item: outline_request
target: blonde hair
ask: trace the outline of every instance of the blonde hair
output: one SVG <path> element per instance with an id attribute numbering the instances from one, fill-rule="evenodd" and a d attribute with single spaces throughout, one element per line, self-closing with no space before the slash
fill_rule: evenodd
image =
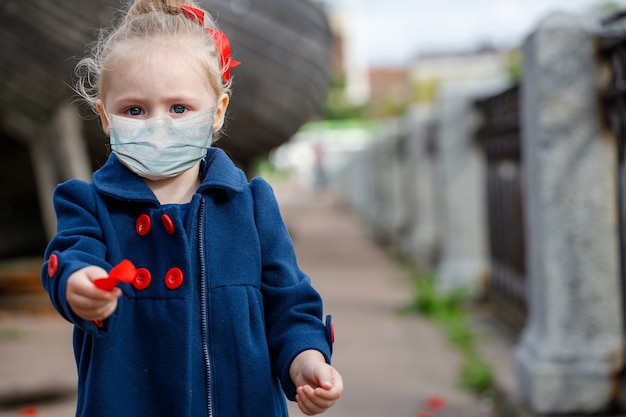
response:
<path id="1" fill-rule="evenodd" d="M 192 1 L 178 0 L 134 0 L 119 23 L 108 30 L 101 31 L 99 38 L 90 48 L 88 56 L 80 60 L 75 69 L 77 77 L 75 90 L 95 112 L 97 100 L 101 99 L 107 83 L 107 71 L 120 56 L 125 56 L 131 48 L 139 42 L 148 42 L 158 44 L 168 41 L 173 41 L 186 46 L 185 51 L 196 61 L 207 76 L 211 86 L 218 97 L 223 93 L 230 94 L 230 81 L 225 83 L 222 78 L 222 73 L 225 69 L 221 68 L 218 51 L 214 41 L 205 28 L 210 27 L 217 30 L 215 22 L 205 13 L 205 27 L 185 16 L 180 9 L 182 5 L 196 6 Z M 133 52 L 142 58 L 141 53 L 135 48 Z M 150 51 L 147 47 L 141 49 Z"/>

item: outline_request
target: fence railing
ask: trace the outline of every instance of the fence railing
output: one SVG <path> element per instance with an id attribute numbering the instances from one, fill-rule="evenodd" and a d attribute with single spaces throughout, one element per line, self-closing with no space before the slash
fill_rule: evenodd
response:
<path id="1" fill-rule="evenodd" d="M 476 138 L 486 157 L 486 178 L 487 218 L 491 272 L 486 294 L 497 315 L 516 330 L 520 331 L 526 320 L 527 311 L 526 290 L 524 215 L 523 205 L 523 167 L 521 154 L 520 133 L 519 87 L 514 86 L 499 94 L 478 101 L 476 105 L 482 117 L 482 122 L 476 134 Z"/>
<path id="2" fill-rule="evenodd" d="M 600 35 L 598 41 L 598 49 L 600 57 L 608 68 L 608 78 L 600 93 L 603 120 L 609 130 L 616 145 L 617 163 L 616 181 L 618 193 L 617 199 L 619 224 L 620 252 L 620 272 L 622 284 L 622 300 L 626 300 L 626 165 L 625 161 L 626 143 L 626 13 L 620 13 L 610 17 L 604 21 L 606 32 Z M 623 302 L 624 316 L 626 316 L 626 303 Z"/>
<path id="3" fill-rule="evenodd" d="M 492 301 L 495 316 L 523 329 L 514 347 L 519 396 L 532 412 L 543 415 L 588 415 L 605 413 L 614 406 L 626 411 L 625 390 L 618 389 L 624 372 L 626 336 L 625 285 L 620 282 L 620 273 L 626 279 L 626 80 L 626 25 L 616 21 L 601 30 L 586 17 L 554 12 L 543 20 L 523 44 L 523 78 L 519 86 L 508 88 L 491 80 L 442 82 L 428 119 L 420 119 L 417 112 L 408 112 L 406 126 L 416 134 L 409 137 L 418 151 L 394 160 L 397 136 L 376 140 L 341 171 L 341 189 L 364 191 L 358 200 L 361 207 L 383 208 L 368 213 L 386 213 L 384 208 L 401 204 L 416 208 L 407 211 L 414 220 L 409 234 L 399 236 L 404 254 L 411 254 L 424 231 L 420 208 L 431 202 L 437 241 L 439 250 L 434 269 L 437 288 L 443 292 L 465 287 Z M 416 198 L 416 205 L 396 198 L 384 203 L 372 190 L 372 177 L 390 171 L 409 174 L 402 188 L 391 184 L 399 175 L 385 175 L 380 186 L 402 191 L 393 197 Z M 425 123 L 432 123 L 437 153 L 429 156 L 423 151 Z M 371 153 L 390 155 L 383 165 L 372 163 Z M 419 182 L 422 167 L 434 186 Z M 414 170 L 390 169 L 394 164 Z M 601 113 L 610 124 L 602 124 Z"/>

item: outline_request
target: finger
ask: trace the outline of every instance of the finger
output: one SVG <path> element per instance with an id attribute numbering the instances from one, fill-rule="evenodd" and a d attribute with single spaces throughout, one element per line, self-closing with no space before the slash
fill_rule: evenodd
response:
<path id="1" fill-rule="evenodd" d="M 300 409 L 309 414 L 309 415 L 322 413 L 336 403 L 336 398 L 326 399 L 316 394 L 325 390 L 318 388 L 319 389 L 314 389 L 309 386 L 299 387 L 297 398 Z"/>
<path id="2" fill-rule="evenodd" d="M 339 398 L 342 395 L 344 387 L 343 382 L 342 376 L 340 374 L 337 370 L 331 367 L 332 373 L 332 378 L 331 376 L 332 384 L 332 385 L 330 389 L 330 394 L 333 396 L 338 396 L 335 398 Z"/>
<path id="3" fill-rule="evenodd" d="M 92 266 L 90 267 L 86 267 L 84 270 L 85 273 L 89 278 L 92 281 L 96 279 L 108 277 L 109 274 L 102 268 L 96 266 Z"/>
<path id="4" fill-rule="evenodd" d="M 103 320 L 109 317 L 114 313 L 117 308 L 117 301 L 113 301 L 115 302 L 110 303 L 102 308 L 99 315 L 100 317 L 96 320 Z"/>
<path id="5" fill-rule="evenodd" d="M 79 275 L 75 277 L 71 277 L 68 281 L 68 293 L 74 293 L 84 297 L 93 299 L 110 300 L 116 298 L 121 294 L 118 292 L 101 290 L 95 286 L 92 278 L 86 275 L 81 276 Z"/>
<path id="6" fill-rule="evenodd" d="M 72 310 L 78 315 L 83 318 L 87 320 L 102 320 L 109 317 L 115 310 L 117 306 L 117 302 L 115 301 L 102 304 L 95 304 L 89 301 L 84 301 L 86 302 L 82 302 L 71 304 Z"/>
<path id="7" fill-rule="evenodd" d="M 95 298 L 91 295 L 85 295 L 75 292 L 70 292 L 68 295 L 68 302 L 74 312 L 81 317 L 87 320 L 101 320 L 107 318 L 115 311 L 117 304 L 118 294 L 108 294 L 103 298 Z M 99 293 L 102 290 L 98 290 Z"/>
<path id="8" fill-rule="evenodd" d="M 314 392 L 315 397 L 321 400 L 326 401 L 336 401 L 341 395 L 342 390 L 336 387 L 330 388 L 332 389 L 316 388 Z"/>
<path id="9" fill-rule="evenodd" d="M 327 365 L 325 366 L 320 366 L 315 369 L 315 378 L 317 382 L 318 386 L 319 386 L 325 389 L 331 389 L 333 385 L 332 381 L 333 377 L 332 373 L 333 369 L 331 366 Z"/>
<path id="10" fill-rule="evenodd" d="M 78 314 L 82 317 L 87 320 L 105 320 L 113 314 L 117 307 L 116 303 L 112 303 L 97 309 L 93 310 L 89 309 L 88 310 L 84 310 L 83 314 Z"/>
<path id="11" fill-rule="evenodd" d="M 121 288 L 115 287 L 110 290 L 107 290 L 99 288 L 92 282 L 83 288 L 83 295 L 87 297 L 91 298 L 95 300 L 100 300 L 104 302 L 109 302 L 118 299 L 122 294 Z"/>
<path id="12" fill-rule="evenodd" d="M 318 386 L 326 390 L 330 390 L 337 389 L 341 392 L 343 389 L 343 381 L 341 376 L 331 365 L 327 365 L 320 368 L 316 371 L 316 377 L 318 382 Z"/>
<path id="13" fill-rule="evenodd" d="M 313 393 L 313 389 L 309 386 L 302 386 L 297 389 L 296 401 L 300 410 L 306 415 L 313 415 L 321 413 L 325 410 L 317 405 L 314 401 L 315 397 Z"/>

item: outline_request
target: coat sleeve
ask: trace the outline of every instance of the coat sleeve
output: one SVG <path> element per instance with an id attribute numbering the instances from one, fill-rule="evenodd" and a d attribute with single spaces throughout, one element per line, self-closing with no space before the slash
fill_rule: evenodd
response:
<path id="1" fill-rule="evenodd" d="M 273 192 L 268 183 L 258 177 L 250 182 L 254 193 L 255 219 L 260 239 L 262 259 L 262 289 L 264 300 L 267 338 L 274 372 L 279 377 L 286 396 L 291 400 L 295 400 L 295 387 L 289 375 L 289 369 L 292 362 L 299 353 L 310 349 L 319 350 L 330 364 L 331 348 L 322 318 L 323 309 L 321 297 L 311 284 L 311 280 L 299 269 L 293 244 L 282 218 Z"/>
<path id="2" fill-rule="evenodd" d="M 76 271 L 85 267 L 93 265 L 99 266 L 108 271 L 112 268 L 106 261 L 106 248 L 103 242 L 103 236 L 100 224 L 95 193 L 90 184 L 77 180 L 71 180 L 56 187 L 53 199 L 57 220 L 57 233 L 49 243 L 45 253 L 41 276 L 42 285 L 49 295 L 52 303 L 55 308 L 64 318 L 87 332 L 94 334 L 102 334 L 105 330 L 97 326 L 92 322 L 84 320 L 73 313 L 66 299 L 66 289 L 69 276 Z"/>

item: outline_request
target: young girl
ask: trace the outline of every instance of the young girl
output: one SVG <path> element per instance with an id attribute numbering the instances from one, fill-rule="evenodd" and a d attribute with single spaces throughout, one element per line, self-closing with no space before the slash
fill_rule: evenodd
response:
<path id="1" fill-rule="evenodd" d="M 54 199 L 59 231 L 47 248 L 42 273 L 42 282 L 58 312 L 75 325 L 74 347 L 79 379 L 77 416 L 259 417 L 287 416 L 283 392 L 307 415 L 319 414 L 334 404 L 344 390 L 341 375 L 329 365 L 332 345 L 330 327 L 322 323 L 322 300 L 297 264 L 293 247 L 270 186 L 259 177 L 249 182 L 220 149 L 210 147 L 213 135 L 221 129 L 229 101 L 230 69 L 239 63 L 231 60 L 227 38 L 215 28 L 208 14 L 182 0 L 136 0 L 119 26 L 101 38 L 92 56 L 81 61 L 78 67 L 82 74 L 77 88 L 99 113 L 104 131 L 109 135 L 112 153 L 104 166 L 94 173 L 92 183 L 72 180 L 58 186 Z M 100 283 L 120 262 L 130 279 L 107 291 Z"/>

